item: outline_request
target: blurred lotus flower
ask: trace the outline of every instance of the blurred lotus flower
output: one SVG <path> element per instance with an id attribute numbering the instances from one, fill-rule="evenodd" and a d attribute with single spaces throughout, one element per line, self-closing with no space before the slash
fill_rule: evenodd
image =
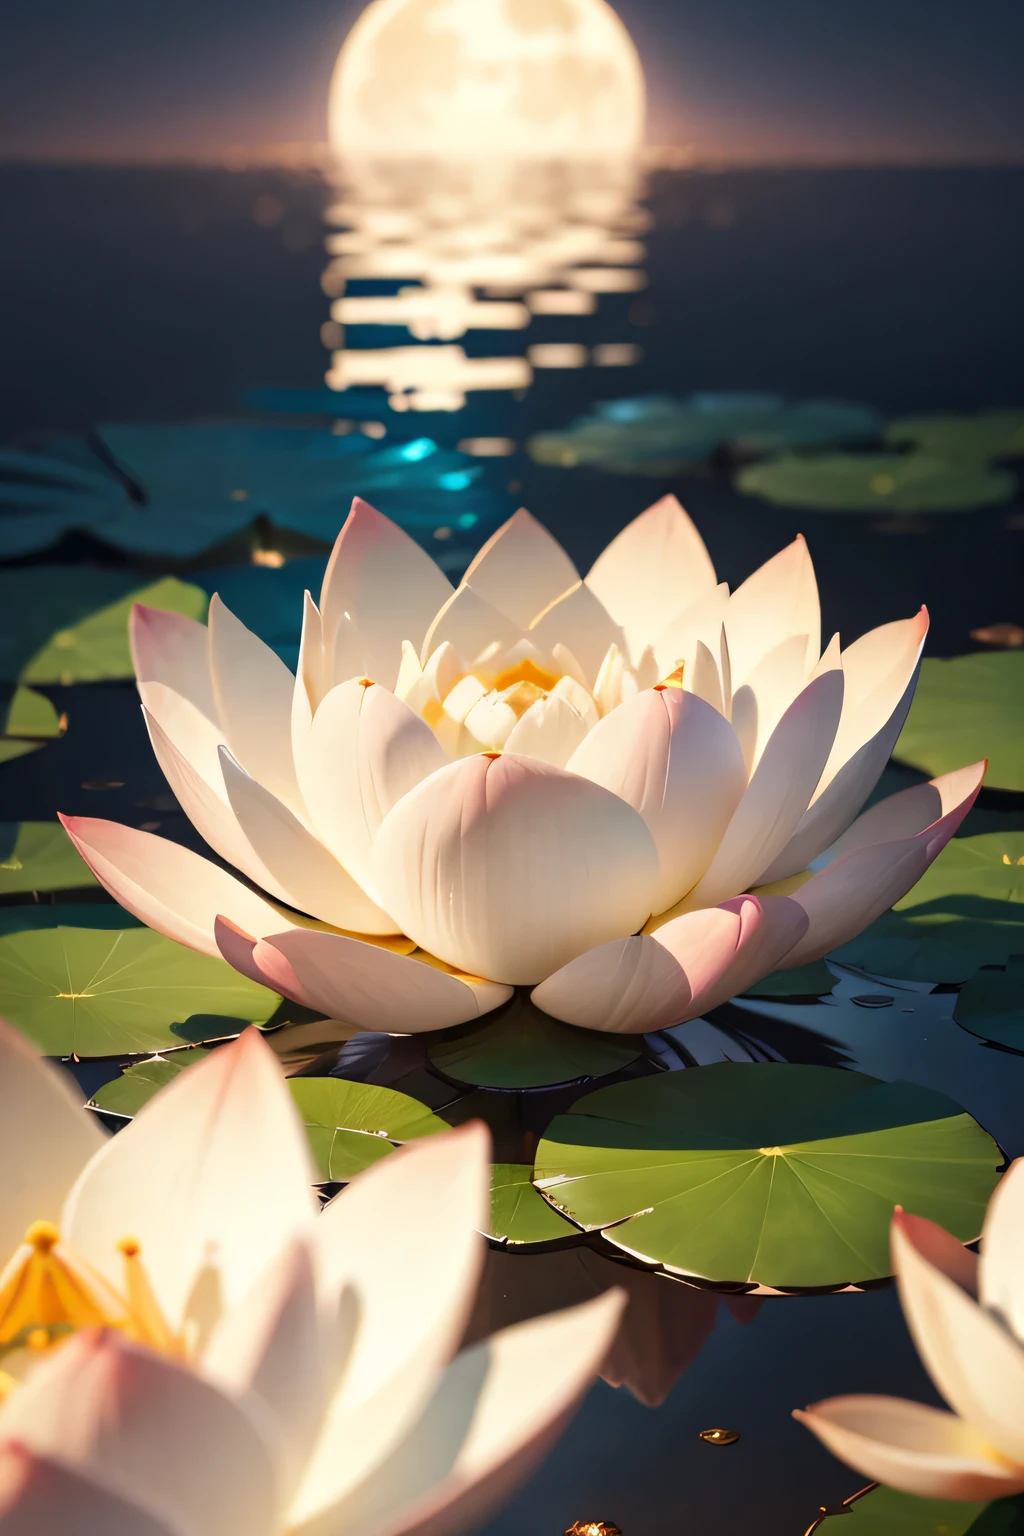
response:
<path id="1" fill-rule="evenodd" d="M 953 834 L 976 795 L 984 765 L 942 776 L 856 816 L 882 771 L 908 711 L 927 623 L 926 613 L 877 628 L 841 651 L 837 635 L 821 654 L 819 600 L 807 546 L 799 537 L 729 595 L 691 522 L 674 498 L 664 498 L 617 535 L 582 581 L 560 545 L 524 510 L 515 514 L 478 553 L 457 591 L 415 543 L 367 504 L 356 501 L 328 562 L 319 609 L 307 594 L 297 678 L 214 597 L 207 628 L 178 615 L 137 608 L 132 629 L 136 673 L 152 744 L 175 795 L 207 843 L 267 896 L 179 846 L 109 822 L 64 818 L 81 855 L 116 899 L 156 930 L 212 954 L 304 1005 L 369 1030 L 412 1032 L 462 1024 L 505 1003 L 515 985 L 532 985 L 534 1003 L 561 1021 L 595 1029 L 642 1032 L 696 1017 L 778 967 L 805 964 L 851 938 L 906 892 Z"/>
<path id="2" fill-rule="evenodd" d="M 917 1496 L 970 1501 L 1001 1498 L 1024 1491 L 1024 1191 L 1024 1159 L 1014 1163 L 992 1195 L 983 1229 L 980 1259 L 932 1222 L 897 1211 L 892 1222 L 892 1254 L 903 1310 L 917 1347 L 934 1383 L 954 1412 L 883 1396 L 848 1396 L 829 1399 L 795 1414 L 837 1457 L 872 1479 Z"/>
<path id="3" fill-rule="evenodd" d="M 318 1213 L 305 1134 L 274 1056 L 253 1030 L 180 1076 L 113 1139 L 107 1140 L 56 1069 L 41 1062 L 19 1035 L 0 1025 L 0 1125 L 6 1180 L 0 1203 L 0 1244 L 14 1253 L 0 1278 L 0 1350 L 23 1379 L 8 1377 L 0 1418 L 0 1532 L 55 1536 L 317 1536 L 447 1530 L 476 1522 L 539 1457 L 603 1363 L 622 1306 L 619 1293 L 505 1330 L 454 1358 L 477 1290 L 488 1207 L 489 1142 L 480 1124 L 438 1136 L 388 1157 Z"/>

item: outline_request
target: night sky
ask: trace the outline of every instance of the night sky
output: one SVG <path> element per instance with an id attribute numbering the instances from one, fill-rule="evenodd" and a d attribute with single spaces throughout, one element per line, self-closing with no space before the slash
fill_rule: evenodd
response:
<path id="1" fill-rule="evenodd" d="M 1024 7 L 1017 0 L 678 0 L 619 0 L 617 9 L 634 36 L 648 75 L 650 143 L 691 144 L 698 158 L 752 161 L 1024 161 L 1024 108 L 1021 104 L 1020 61 L 1024 54 Z M 110 160 L 218 159 L 233 149 L 323 140 L 326 89 L 336 53 L 362 0 L 48 0 L 45 4 L 9 6 L 3 32 L 5 86 L 0 101 L 0 151 L 5 157 Z"/>

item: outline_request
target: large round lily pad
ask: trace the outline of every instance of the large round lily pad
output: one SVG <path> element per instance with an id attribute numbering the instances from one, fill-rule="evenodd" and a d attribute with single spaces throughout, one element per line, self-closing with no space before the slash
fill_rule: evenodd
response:
<path id="1" fill-rule="evenodd" d="M 12 933 L 0 939 L 0 987 L 4 1016 L 49 1056 L 96 1057 L 157 1051 L 179 1045 L 217 1040 L 236 1035 L 250 1023 L 266 1021 L 279 1005 L 278 995 L 244 977 L 221 960 L 194 952 L 144 927 L 121 930 L 60 928 Z"/>
<path id="2" fill-rule="evenodd" d="M 1024 457 L 1024 410 L 994 410 L 971 415 L 937 414 L 904 418 L 891 423 L 886 431 L 886 441 L 896 446 L 909 446 L 947 460 L 973 460 L 978 461 Z"/>
<path id="3" fill-rule="evenodd" d="M 528 1165 L 497 1164 L 492 1169 L 490 1236 L 510 1247 L 566 1240 L 581 1236 L 579 1229 L 556 1210 L 539 1194 L 532 1182 L 532 1168 Z"/>
<path id="4" fill-rule="evenodd" d="M 890 1275 L 889 1224 L 896 1203 L 938 1222 L 964 1242 L 977 1238 L 1002 1156 L 996 1144 L 958 1105 L 943 1095 L 905 1082 L 884 1083 L 861 1074 L 817 1066 L 726 1063 L 613 1085 L 586 1096 L 552 1122 L 537 1150 L 534 1180 L 556 1206 L 585 1229 L 603 1229 L 606 1239 L 627 1252 L 681 1274 L 720 1283 L 752 1283 L 775 1289 L 837 1287 Z"/>
<path id="5" fill-rule="evenodd" d="M 155 1056 L 126 1068 L 119 1077 L 101 1086 L 90 1102 L 96 1108 L 127 1118 L 134 1117 L 156 1093 L 166 1086 L 183 1071 L 209 1056 L 211 1051 L 203 1048 L 178 1050 L 167 1056 Z"/>
<path id="6" fill-rule="evenodd" d="M 962 983 L 983 965 L 1003 965 L 1011 954 L 1024 952 L 1024 830 L 1008 829 L 952 840 L 908 895 L 852 941 L 833 952 L 831 959 L 875 975 L 938 983 Z"/>
<path id="7" fill-rule="evenodd" d="M 1015 496 L 1016 480 L 1010 472 L 971 462 L 943 460 L 923 453 L 893 454 L 838 454 L 807 456 L 788 455 L 743 469 L 736 478 L 737 489 L 784 506 L 802 507 L 822 512 L 886 512 L 898 514 L 921 512 L 962 512 L 1003 504 Z"/>
<path id="8" fill-rule="evenodd" d="M 436 1038 L 428 1049 L 431 1063 L 448 1077 L 464 1084 L 506 1090 L 544 1087 L 609 1074 L 633 1062 L 642 1054 L 638 1039 L 585 1030 L 563 1024 L 538 1010 L 529 1000 L 518 995 L 500 1010 L 474 1023 L 451 1030 Z"/>
<path id="9" fill-rule="evenodd" d="M 398 1091 L 374 1085 L 333 1078 L 297 1077 L 289 1079 L 289 1086 L 308 1133 L 313 1154 L 325 1181 L 345 1182 L 393 1151 L 396 1144 L 448 1130 L 447 1124 L 418 1101 Z"/>
<path id="10" fill-rule="evenodd" d="M 985 757 L 989 760 L 985 780 L 986 787 L 1018 791 L 1024 790 L 1024 651 L 1006 651 L 971 654 L 949 659 L 925 658 L 909 716 L 894 750 L 895 757 L 933 777 Z"/>
<path id="11" fill-rule="evenodd" d="M 97 885 L 95 877 L 79 855 L 61 825 L 55 822 L 0 823 L 0 895 L 37 891 L 71 890 Z"/>
<path id="12" fill-rule="evenodd" d="M 1005 968 L 983 968 L 967 981 L 957 998 L 953 1013 L 954 1020 L 969 1032 L 982 1038 L 1024 1052 L 1024 954 L 1010 957 Z"/>
<path id="13" fill-rule="evenodd" d="M 997 1501 L 991 1504 L 918 1498 L 887 1487 L 876 1485 L 862 1491 L 845 1501 L 840 1509 L 813 1524 L 807 1534 L 814 1532 L 819 1536 L 969 1536 L 985 1536 L 979 1523 L 984 1513 L 1012 1501 Z M 1012 1536 L 1009 1528 L 1000 1536 Z M 989 1536 L 997 1536 L 996 1530 L 990 1530 Z"/>

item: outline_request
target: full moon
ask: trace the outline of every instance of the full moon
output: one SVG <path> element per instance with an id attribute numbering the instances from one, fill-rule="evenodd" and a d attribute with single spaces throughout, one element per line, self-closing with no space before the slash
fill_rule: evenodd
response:
<path id="1" fill-rule="evenodd" d="M 643 143 L 644 79 L 636 49 L 622 22 L 605 0 L 372 0 L 349 33 L 335 66 L 329 98 L 329 136 L 332 149 L 342 156 L 460 160 L 499 156 L 517 159 L 601 159 L 631 155 Z"/>

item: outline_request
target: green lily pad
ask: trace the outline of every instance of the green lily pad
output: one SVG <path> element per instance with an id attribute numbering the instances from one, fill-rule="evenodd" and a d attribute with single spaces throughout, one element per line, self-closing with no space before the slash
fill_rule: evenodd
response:
<path id="1" fill-rule="evenodd" d="M 247 1024 L 266 1021 L 279 1005 L 278 995 L 244 977 L 218 958 L 202 955 L 145 928 L 107 929 L 58 928 L 9 934 L 0 940 L 0 989 L 5 1017 L 49 1056 L 95 1057 L 158 1051 L 178 1045 L 207 1042 L 237 1035 Z"/>
<path id="2" fill-rule="evenodd" d="M 98 883 L 91 871 L 80 857 L 61 825 L 55 822 L 0 823 L 0 895 L 37 891 L 55 891 L 93 886 Z"/>
<path id="3" fill-rule="evenodd" d="M 128 642 L 128 619 L 134 602 L 179 613 L 195 619 L 205 619 L 208 606 L 207 595 L 199 588 L 182 582 L 173 577 L 166 577 L 131 593 L 68 627 L 57 629 L 22 669 L 21 678 L 28 683 L 61 684 L 127 678 L 134 676 Z"/>
<path id="4" fill-rule="evenodd" d="M 620 1083 L 586 1096 L 551 1123 L 537 1150 L 534 1181 L 552 1203 L 587 1230 L 600 1229 L 616 1247 L 675 1272 L 720 1283 L 753 1282 L 772 1289 L 837 1287 L 890 1275 L 889 1224 L 896 1203 L 938 1222 L 963 1242 L 977 1238 L 1002 1157 L 997 1145 L 968 1114 L 944 1095 L 903 1082 L 885 1083 L 858 1073 L 819 1066 L 727 1063 Z"/>
<path id="5" fill-rule="evenodd" d="M 847 445 L 878 440 L 882 423 L 876 412 L 865 406 L 830 400 L 811 400 L 795 403 L 773 395 L 728 392 L 696 394 L 682 400 L 664 396 L 639 397 L 602 402 L 563 430 L 538 434 L 526 446 L 536 462 L 563 467 L 588 465 L 611 472 L 660 476 L 706 461 L 722 450 L 746 456 L 779 452 L 788 448 Z"/>
<path id="6" fill-rule="evenodd" d="M 612 1073 L 638 1059 L 642 1048 L 635 1037 L 605 1034 L 565 1025 L 538 1010 L 529 1000 L 518 995 L 500 1010 L 479 1021 L 446 1032 L 431 1043 L 428 1053 L 432 1064 L 449 1078 L 476 1086 L 508 1090 L 551 1086 Z"/>
<path id="7" fill-rule="evenodd" d="M 908 446 L 946 460 L 985 460 L 1024 457 L 1024 410 L 995 410 L 971 415 L 939 414 L 904 418 L 890 424 L 885 433 L 886 441 L 895 446 Z"/>
<path id="8" fill-rule="evenodd" d="M 581 1236 L 579 1229 L 544 1200 L 532 1183 L 532 1169 L 529 1165 L 495 1164 L 492 1169 L 490 1237 L 511 1247 L 548 1242 Z"/>
<path id="9" fill-rule="evenodd" d="M 42 693 L 20 686 L 13 689 L 5 700 L 0 697 L 0 763 L 10 761 L 40 749 L 46 742 L 62 735 L 64 726 L 51 701 Z"/>
<path id="10" fill-rule="evenodd" d="M 182 1072 L 210 1055 L 209 1049 L 196 1048 L 177 1051 L 167 1056 L 156 1056 L 126 1068 L 119 1077 L 103 1085 L 89 1102 L 95 1107 L 126 1118 L 134 1117 L 154 1095 Z"/>
<path id="11" fill-rule="evenodd" d="M 961 983 L 984 965 L 1004 965 L 1011 954 L 1024 952 L 1024 831 L 1007 826 L 1006 830 L 953 839 L 907 895 L 854 940 L 831 953 L 832 960 L 880 976 L 937 983 Z"/>
<path id="12" fill-rule="evenodd" d="M 975 1523 L 985 1510 L 996 1508 L 994 1504 L 926 1499 L 912 1496 L 884 1486 L 877 1485 L 861 1491 L 845 1501 L 841 1509 L 815 1523 L 810 1530 L 822 1536 L 967 1536 L 967 1532 L 975 1532 Z M 840 1526 L 834 1526 L 835 1519 L 841 1519 Z"/>
<path id="13" fill-rule="evenodd" d="M 305 1124 L 313 1154 L 325 1180 L 345 1182 L 394 1150 L 394 1145 L 450 1129 L 446 1123 L 416 1100 L 393 1089 L 334 1078 L 297 1077 L 289 1079 L 289 1087 Z"/>
<path id="14" fill-rule="evenodd" d="M 984 968 L 976 972 L 961 989 L 953 1011 L 954 1020 L 967 1031 L 983 1039 L 1024 1051 L 1024 953 L 1010 957 L 1004 969 Z"/>
<path id="15" fill-rule="evenodd" d="M 772 973 L 750 987 L 744 992 L 742 996 L 762 998 L 820 997 L 831 993 L 836 983 L 836 978 L 822 959 L 806 965 Z"/>
<path id="16" fill-rule="evenodd" d="M 922 453 L 894 454 L 835 454 L 803 457 L 791 454 L 743 469 L 736 478 L 737 489 L 781 505 L 807 508 L 822 512 L 876 512 L 900 514 L 919 512 L 962 512 L 1002 504 L 1014 498 L 1016 479 L 1011 473 L 971 462 L 945 461 Z"/>
<path id="17" fill-rule="evenodd" d="M 893 753 L 896 758 L 934 777 L 986 756 L 989 761 L 984 784 L 989 788 L 1024 791 L 1024 652 L 1018 650 L 964 655 L 947 660 L 925 658 L 910 713 Z"/>

